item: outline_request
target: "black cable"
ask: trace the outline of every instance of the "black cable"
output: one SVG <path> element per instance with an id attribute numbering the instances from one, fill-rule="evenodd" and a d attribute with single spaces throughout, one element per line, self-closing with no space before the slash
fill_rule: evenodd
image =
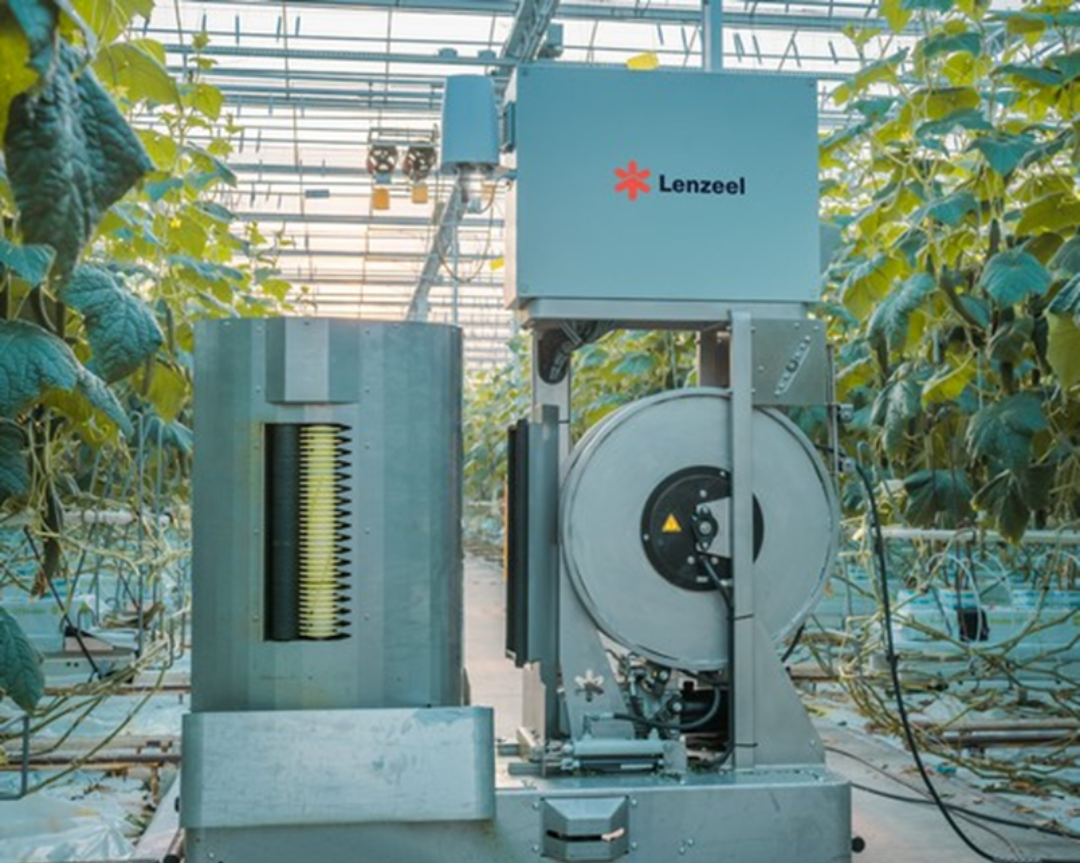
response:
<path id="1" fill-rule="evenodd" d="M 1020 829 L 1030 830 L 1074 841 L 1080 841 L 1080 834 L 1061 826 L 1050 826 L 992 815 L 952 803 L 946 803 L 950 809 L 966 816 Z M 853 760 L 909 790 L 915 790 L 903 780 L 865 758 L 838 747 L 826 745 L 824 750 Z M 934 801 L 928 797 L 916 797 L 897 794 L 857 783 L 852 781 L 852 787 L 865 792 L 901 802 L 928 805 L 933 805 Z"/>
<path id="2" fill-rule="evenodd" d="M 950 810 L 967 818 L 1007 826 L 1012 828 L 1030 830 L 1072 841 L 1080 841 L 1080 835 L 1063 829 L 1059 830 L 1052 827 L 981 813 L 976 810 L 950 803 L 946 804 Z M 923 805 L 935 805 L 933 799 L 898 794 L 849 781 L 850 786 L 860 791 L 899 802 Z"/>
<path id="3" fill-rule="evenodd" d="M 1014 858 L 997 856 L 985 850 L 971 839 L 958 824 L 934 785 L 922 759 L 908 715 L 902 692 L 892 632 L 892 617 L 889 589 L 888 569 L 884 549 L 884 541 L 877 503 L 872 483 L 865 469 L 856 463 L 856 470 L 866 488 L 870 509 L 874 554 L 881 582 L 882 628 L 886 651 L 886 662 L 888 666 L 899 718 L 905 739 L 919 774 L 933 801 L 953 831 L 973 853 L 992 863 L 1080 863 L 1080 860 L 1060 858 Z"/>
<path id="4" fill-rule="evenodd" d="M 719 710 L 721 702 L 720 688 L 715 688 L 713 692 L 713 699 L 709 709 L 704 716 L 685 724 L 645 718 L 645 717 L 619 713 L 613 714 L 614 719 L 633 722 L 655 728 L 683 732 L 696 730 L 706 726 L 714 719 Z"/>
<path id="5" fill-rule="evenodd" d="M 28 527 L 24 527 L 24 534 L 26 538 L 44 578 L 57 605 L 66 628 L 75 638 L 84 657 L 90 666 L 94 677 L 100 680 L 103 676 L 100 668 L 83 640 L 81 630 L 72 622 L 65 605 L 51 578 L 44 570 L 44 563 L 38 548 Z"/>
<path id="6" fill-rule="evenodd" d="M 724 583 L 712 566 L 708 556 L 703 554 L 699 557 L 706 569 L 708 576 L 722 596 L 727 612 L 727 642 L 728 674 L 727 725 L 728 743 L 722 755 L 714 766 L 718 769 L 733 757 L 735 746 L 735 704 L 734 681 L 735 643 L 734 631 L 735 615 L 734 598 L 731 591 Z"/>
<path id="7" fill-rule="evenodd" d="M 799 645 L 806 628 L 806 623 L 804 622 L 797 629 L 790 643 L 781 658 L 781 664 L 784 664 L 788 661 Z"/>

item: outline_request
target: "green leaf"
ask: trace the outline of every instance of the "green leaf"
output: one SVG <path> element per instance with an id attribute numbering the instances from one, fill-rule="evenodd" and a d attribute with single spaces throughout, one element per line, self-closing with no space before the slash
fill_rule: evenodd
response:
<path id="1" fill-rule="evenodd" d="M 925 10 L 939 12 L 947 12 L 954 6 L 954 0 L 901 0 L 902 7 L 907 10 L 914 11 Z"/>
<path id="2" fill-rule="evenodd" d="M 886 452 L 891 455 L 897 455 L 901 450 L 906 436 L 909 423 L 922 413 L 921 386 L 917 380 L 911 377 L 904 377 L 887 384 L 875 399 L 871 414 L 871 424 L 882 429 L 883 441 Z"/>
<path id="3" fill-rule="evenodd" d="M 188 380 L 181 371 L 159 359 L 154 364 L 146 397 L 154 407 L 157 414 L 166 422 L 176 421 L 182 410 L 188 403 L 191 394 Z"/>
<path id="4" fill-rule="evenodd" d="M 1001 534 L 1010 541 L 1017 542 L 1021 539 L 1029 523 L 1032 510 L 1044 508 L 1048 503 L 1053 481 L 1054 469 L 1052 465 L 1041 465 L 1022 470 L 1006 470 L 997 475 L 974 496 L 973 503 L 975 508 L 992 515 Z"/>
<path id="5" fill-rule="evenodd" d="M 0 607 L 0 693 L 6 694 L 25 712 L 32 713 L 43 695 L 45 683 L 41 657 L 31 643 L 15 619 L 4 609 Z"/>
<path id="6" fill-rule="evenodd" d="M 1057 293 L 1048 306 L 1048 311 L 1056 315 L 1080 317 L 1080 275 L 1074 275 Z"/>
<path id="7" fill-rule="evenodd" d="M 952 134 L 958 128 L 974 131 L 990 130 L 994 127 L 987 120 L 982 112 L 977 109 L 962 109 L 938 120 L 928 121 L 920 125 L 916 130 L 916 136 L 920 138 L 942 136 Z"/>
<path id="8" fill-rule="evenodd" d="M 980 277 L 979 284 L 988 295 L 1000 305 L 1007 306 L 1020 302 L 1033 295 L 1041 295 L 1045 294 L 1051 282 L 1051 275 L 1034 256 L 1017 248 L 999 253 L 989 260 Z"/>
<path id="9" fill-rule="evenodd" d="M 970 143 L 969 149 L 979 150 L 996 174 L 1004 176 L 1010 174 L 1037 143 L 1031 135 L 1024 134 L 1014 135 L 1000 132 L 981 136 Z"/>
<path id="10" fill-rule="evenodd" d="M 200 81 L 195 87 L 192 103 L 194 108 L 214 122 L 219 121 L 224 102 L 224 95 L 217 87 Z"/>
<path id="11" fill-rule="evenodd" d="M 1025 314 L 1003 324 L 992 337 L 988 346 L 991 358 L 997 362 L 1004 362 L 1017 364 L 1023 360 L 1028 347 L 1032 342 L 1035 329 L 1034 320 Z"/>
<path id="12" fill-rule="evenodd" d="M 973 490 L 966 472 L 947 470 L 921 470 L 904 478 L 904 487 L 907 493 L 907 502 L 905 508 L 905 518 L 912 525 L 918 527 L 937 527 L 955 529 L 968 522 L 972 515 L 971 499 Z"/>
<path id="13" fill-rule="evenodd" d="M 54 258 L 54 250 L 48 246 L 20 246 L 0 236 L 0 275 L 5 267 L 13 272 L 31 286 L 36 287 L 45 281 Z"/>
<path id="14" fill-rule="evenodd" d="M 1057 232 L 1080 225 L 1080 200 L 1070 192 L 1057 192 L 1045 196 L 1033 202 L 1023 209 L 1021 216 L 1015 227 L 1015 233 L 1020 236 L 1050 231 Z"/>
<path id="15" fill-rule="evenodd" d="M 231 282 L 241 281 L 244 273 L 234 268 L 199 260 L 187 255 L 174 254 L 167 257 L 171 266 L 188 271 L 208 283 L 213 284 L 227 285 Z"/>
<path id="16" fill-rule="evenodd" d="M 911 97 L 910 104 L 920 114 L 930 120 L 941 120 L 959 112 L 979 109 L 982 100 L 979 92 L 971 87 L 931 87 L 917 90 Z"/>
<path id="17" fill-rule="evenodd" d="M 878 302 L 888 293 L 889 288 L 900 269 L 900 262 L 883 254 L 878 254 L 869 260 L 862 262 L 851 271 L 844 282 L 841 291 L 841 302 L 861 320 L 870 315 Z"/>
<path id="18" fill-rule="evenodd" d="M 131 427 L 122 407 L 103 382 L 80 364 L 68 346 L 61 340 L 35 325 L 20 321 L 0 321 L 0 416 L 13 418 L 55 392 L 71 394 L 84 404 L 104 415 L 129 436 Z"/>
<path id="19" fill-rule="evenodd" d="M 921 44 L 921 50 L 924 57 L 929 58 L 940 54 L 960 52 L 967 53 L 977 57 L 982 54 L 982 41 L 979 33 L 969 32 L 954 33 L 940 32 L 927 37 Z"/>
<path id="20" fill-rule="evenodd" d="M 25 447 L 25 437 L 23 431 L 15 424 L 5 421 L 0 421 L 0 504 L 8 497 L 27 495 L 30 489 L 30 475 L 28 459 Z"/>
<path id="21" fill-rule="evenodd" d="M 901 0 L 880 0 L 879 6 L 881 14 L 886 20 L 890 28 L 895 33 L 899 33 L 904 30 L 912 16 L 911 11 L 904 6 Z"/>
<path id="22" fill-rule="evenodd" d="M 18 207 L 24 240 L 29 244 L 48 244 L 56 250 L 56 274 L 62 282 L 69 275 L 105 210 L 116 201 L 152 166 L 145 150 L 88 69 L 74 79 L 79 63 L 74 50 L 64 47 L 56 73 L 37 99 L 21 94 L 12 102 L 4 147 L 7 168 Z"/>
<path id="23" fill-rule="evenodd" d="M 979 204 L 973 193 L 966 191 L 960 191 L 928 202 L 913 215 L 914 221 L 920 221 L 925 218 L 929 217 L 949 227 L 956 227 L 971 213 L 979 211 Z"/>
<path id="24" fill-rule="evenodd" d="M 92 265 L 80 265 L 60 291 L 60 299 L 82 315 L 92 356 L 88 369 L 108 382 L 116 381 L 132 373 L 157 351 L 163 342 L 164 337 L 151 310 L 144 302 L 129 291 L 108 270 Z"/>
<path id="25" fill-rule="evenodd" d="M 0 4 L 0 56 L 4 61 L 0 66 L 0 139 L 6 128 L 9 104 L 15 96 L 28 90 L 38 81 L 38 75 L 30 66 L 30 48 L 24 33 L 11 14 Z"/>
<path id="26" fill-rule="evenodd" d="M 1060 247 L 1049 262 L 1049 268 L 1053 273 L 1068 276 L 1073 276 L 1080 273 L 1080 233 L 1073 236 Z"/>
<path id="27" fill-rule="evenodd" d="M 1046 86 L 1057 86 L 1061 84 L 1063 79 L 1061 73 L 1056 70 L 1038 66 L 1019 64 L 1005 64 L 993 70 L 992 74 L 1015 78 Z"/>
<path id="28" fill-rule="evenodd" d="M 59 16 L 57 6 L 49 0 L 9 0 L 8 5 L 11 11 L 25 35 L 30 49 L 29 64 L 42 78 L 50 75 L 56 61 L 58 40 L 57 27 Z"/>
<path id="29" fill-rule="evenodd" d="M 72 0 L 72 6 L 96 35 L 100 44 L 108 45 L 117 39 L 130 24 L 136 15 L 148 20 L 153 10 L 153 0 Z"/>
<path id="30" fill-rule="evenodd" d="M 918 273 L 905 281 L 900 287 L 886 295 L 876 307 L 870 319 L 868 333 L 871 338 L 883 338 L 891 350 L 902 350 L 907 341 L 909 326 L 912 314 L 917 311 L 936 286 L 933 278 L 925 273 Z"/>
<path id="31" fill-rule="evenodd" d="M 922 391 L 922 400 L 925 405 L 952 402 L 958 399 L 975 375 L 976 369 L 975 363 L 966 361 L 957 367 L 947 364 L 937 370 L 934 374 L 925 384 Z"/>
<path id="32" fill-rule="evenodd" d="M 1065 82 L 1070 82 L 1080 77 L 1080 50 L 1075 50 L 1071 52 L 1054 55 L 1047 58 L 1049 63 L 1057 69 L 1061 74 Z"/>
<path id="33" fill-rule="evenodd" d="M 165 105 L 179 104 L 180 96 L 177 84 L 165 67 L 163 60 L 156 56 L 159 45 L 151 40 L 134 40 L 114 43 L 101 50 L 92 65 L 104 85 L 132 102 L 146 101 L 152 104 Z"/>
<path id="34" fill-rule="evenodd" d="M 972 416 L 968 426 L 966 438 L 970 450 L 975 457 L 984 458 L 1011 468 L 1018 468 L 1026 465 L 1030 458 L 1033 435 L 1049 427 L 1039 397 L 1031 393 L 1018 393 L 985 407 Z"/>
<path id="35" fill-rule="evenodd" d="M 1048 317 L 1048 338 L 1047 359 L 1063 389 L 1069 389 L 1080 381 L 1080 327 L 1075 316 L 1066 316 L 1053 314 Z M 1080 278 L 1076 278 L 1077 288 L 1076 294 L 1080 299 Z"/>

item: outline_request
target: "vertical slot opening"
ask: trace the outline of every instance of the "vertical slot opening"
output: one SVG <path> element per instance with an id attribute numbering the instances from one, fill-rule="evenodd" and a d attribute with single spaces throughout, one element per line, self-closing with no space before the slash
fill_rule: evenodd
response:
<path id="1" fill-rule="evenodd" d="M 323 424 L 279 424 L 266 426 L 266 639 L 272 641 L 329 640 L 347 637 L 348 615 L 348 482 L 347 437 L 342 426 Z"/>

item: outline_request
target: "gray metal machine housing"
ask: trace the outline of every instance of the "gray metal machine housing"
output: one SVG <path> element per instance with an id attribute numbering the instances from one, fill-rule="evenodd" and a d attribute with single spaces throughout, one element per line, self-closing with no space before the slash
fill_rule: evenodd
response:
<path id="1" fill-rule="evenodd" d="M 524 304 L 520 316 L 534 331 L 533 408 L 522 427 L 516 522 L 508 527 L 521 540 L 512 564 L 509 651 L 526 676 L 525 718 L 515 740 L 494 742 L 491 709 L 466 705 L 460 677 L 460 342 L 444 327 L 316 321 L 216 323 L 198 332 L 194 714 L 185 723 L 182 810 L 189 856 L 200 863 L 261 863 L 313 859 L 333 863 L 523 863 L 538 860 L 664 863 L 683 857 L 716 863 L 844 863 L 850 859 L 850 786 L 825 767 L 822 746 L 778 657 L 776 640 L 812 602 L 835 549 L 838 521 L 828 468 L 805 446 L 806 469 L 787 502 L 765 503 L 765 542 L 781 542 L 769 506 L 815 506 L 822 541 L 805 571 L 775 575 L 806 599 L 771 625 L 768 581 L 756 578 L 754 502 L 765 476 L 755 451 L 760 424 L 802 446 L 775 409 L 831 401 L 824 326 L 809 318 L 806 302 L 782 296 L 747 301 L 744 285 L 731 297 L 719 283 L 712 298 L 666 311 L 662 298 L 624 300 L 578 288 L 570 302 Z M 569 432 L 571 377 L 548 368 L 544 338 L 587 339 L 606 330 L 660 325 L 699 333 L 698 389 L 686 395 L 706 419 L 694 433 L 711 444 L 709 463 L 731 482 L 727 498 L 707 513 L 722 524 L 723 542 L 701 543 L 702 554 L 726 561 L 732 575 L 699 597 L 714 610 L 718 636 L 686 642 L 669 656 L 636 640 L 589 596 L 597 565 L 580 548 L 613 549 L 609 527 L 641 542 L 637 526 L 575 513 L 571 493 L 594 468 L 590 452 L 606 438 L 599 430 L 574 448 Z M 324 641 L 267 642 L 263 620 L 263 456 L 257 453 L 262 425 L 276 421 L 343 424 L 356 444 L 350 476 L 351 637 Z M 632 674 L 650 677 L 664 705 L 679 705 L 678 681 L 691 688 L 699 676 L 729 709 L 721 745 L 697 741 L 694 724 L 644 716 Z M 663 626 L 686 625 L 670 610 L 686 599 L 668 584 L 645 611 Z M 633 438 L 641 407 L 609 417 L 608 427 Z M 664 417 L 678 399 L 661 395 L 646 407 Z M 625 562 L 649 578 L 643 554 L 636 553 Z M 674 451 L 656 456 L 675 470 L 685 465 Z M 595 525 L 582 546 L 570 535 Z"/>

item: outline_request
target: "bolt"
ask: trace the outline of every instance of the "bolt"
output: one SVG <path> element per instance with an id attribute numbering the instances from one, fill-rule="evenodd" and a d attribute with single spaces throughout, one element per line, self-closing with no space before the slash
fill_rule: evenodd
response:
<path id="1" fill-rule="evenodd" d="M 532 805 L 532 809 L 535 810 L 539 810 L 540 806 L 539 802 L 534 802 Z"/>
<path id="2" fill-rule="evenodd" d="M 713 530 L 712 524 L 708 521 L 704 521 L 699 525 L 699 529 L 702 534 L 707 536 L 712 534 Z"/>
<path id="3" fill-rule="evenodd" d="M 687 563 L 692 565 L 696 563 L 696 557 L 692 555 L 687 557 Z"/>
<path id="4" fill-rule="evenodd" d="M 638 805 L 638 800 L 635 798 L 631 798 L 630 803 L 631 807 L 637 807 Z"/>
<path id="5" fill-rule="evenodd" d="M 629 846 L 631 851 L 635 851 L 638 847 L 638 843 L 636 841 L 632 841 Z"/>
<path id="6" fill-rule="evenodd" d="M 689 838 L 685 840 L 688 847 L 693 847 L 695 843 L 695 841 L 693 838 Z"/>
<path id="7" fill-rule="evenodd" d="M 540 847 L 541 846 L 533 844 L 532 849 L 533 853 L 539 854 L 540 852 Z"/>
<path id="8" fill-rule="evenodd" d="M 707 491 L 703 489 L 699 491 L 699 497 L 704 500 L 707 496 Z"/>

